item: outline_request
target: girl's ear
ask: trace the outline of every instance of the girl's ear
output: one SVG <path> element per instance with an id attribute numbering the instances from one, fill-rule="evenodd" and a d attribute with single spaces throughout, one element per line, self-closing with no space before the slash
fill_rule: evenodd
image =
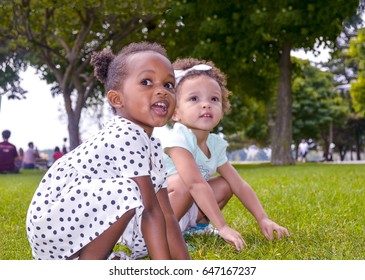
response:
<path id="1" fill-rule="evenodd" d="M 107 94 L 107 97 L 110 104 L 113 108 L 122 108 L 123 106 L 123 97 L 121 93 L 114 90 L 110 90 Z"/>

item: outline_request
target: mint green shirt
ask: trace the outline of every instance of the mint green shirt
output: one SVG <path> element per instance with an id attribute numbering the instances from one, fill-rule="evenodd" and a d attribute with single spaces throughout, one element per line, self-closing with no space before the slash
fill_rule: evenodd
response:
<path id="1" fill-rule="evenodd" d="M 174 128 L 170 130 L 169 137 L 163 137 L 166 139 L 160 139 L 164 149 L 170 147 L 180 147 L 189 151 L 193 156 L 199 168 L 201 173 L 206 180 L 209 180 L 216 171 L 218 167 L 222 165 L 228 161 L 226 150 L 228 143 L 223 138 L 216 134 L 210 133 L 207 140 L 207 145 L 211 155 L 209 159 L 198 146 L 196 137 L 192 131 L 184 125 L 179 123 L 175 123 Z M 164 153 L 164 158 L 166 166 L 167 176 L 174 174 L 177 172 L 172 160 L 168 155 Z"/>

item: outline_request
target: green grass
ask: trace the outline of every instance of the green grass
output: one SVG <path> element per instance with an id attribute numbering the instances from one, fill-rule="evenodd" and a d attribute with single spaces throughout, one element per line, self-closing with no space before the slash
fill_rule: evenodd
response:
<path id="1" fill-rule="evenodd" d="M 277 240 L 270 242 L 262 235 L 254 219 L 236 198 L 232 199 L 223 211 L 228 222 L 232 227 L 241 232 L 248 246 L 243 251 L 238 252 L 219 237 L 213 236 L 199 236 L 194 238 L 188 237 L 187 242 L 196 249 L 190 253 L 193 259 L 213 259 L 236 260 L 240 259 L 261 260 L 365 260 L 365 165 L 351 164 L 347 165 L 306 163 L 283 167 L 274 167 L 268 164 L 235 166 L 241 175 L 255 190 L 267 213 L 271 219 L 288 228 L 292 236 L 281 241 Z M 31 254 L 25 231 L 25 216 L 29 203 L 38 184 L 44 172 L 40 171 L 22 171 L 21 175 L 0 175 L 0 259 L 10 259 L 14 260 L 31 259 Z"/>
<path id="2" fill-rule="evenodd" d="M 26 234 L 25 225 L 25 220 L 28 207 L 36 188 L 38 185 L 45 171 L 37 170 L 25 170 L 20 173 L 22 174 L 6 175 L 0 174 L 0 255 L 0 259 L 5 260 L 26 260 L 32 258 L 30 249 Z"/>

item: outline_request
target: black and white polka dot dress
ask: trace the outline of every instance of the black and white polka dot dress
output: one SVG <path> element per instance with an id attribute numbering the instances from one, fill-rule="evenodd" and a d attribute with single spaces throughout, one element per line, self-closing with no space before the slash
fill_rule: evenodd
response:
<path id="1" fill-rule="evenodd" d="M 163 161 L 161 146 L 159 140 L 153 137 L 149 138 L 142 128 L 126 119 L 115 117 L 100 132 L 54 163 L 45 175 L 34 195 L 29 208 L 26 221 L 27 235 L 31 246 L 34 259 L 65 259 L 74 254 L 105 231 L 127 211 L 134 208 L 137 212 L 120 239 L 132 250 L 131 258 L 135 259 L 147 255 L 147 251 L 141 231 L 141 215 L 144 208 L 139 189 L 136 183 L 129 178 L 150 175 L 156 192 L 166 185 L 166 176 Z"/>

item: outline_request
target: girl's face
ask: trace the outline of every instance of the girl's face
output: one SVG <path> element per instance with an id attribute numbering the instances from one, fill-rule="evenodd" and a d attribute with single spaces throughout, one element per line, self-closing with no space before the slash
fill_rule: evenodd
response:
<path id="1" fill-rule="evenodd" d="M 139 125 L 145 130 L 148 135 L 151 135 L 154 127 L 159 127 L 165 125 L 172 115 L 176 104 L 174 87 L 175 81 L 173 69 L 169 60 L 165 57 L 155 52 L 149 51 L 132 54 L 128 59 L 128 74 L 120 91 L 108 91 L 108 97 L 109 101 L 116 110 L 117 115 L 124 117 Z"/>
<path id="2" fill-rule="evenodd" d="M 184 81 L 179 90 L 177 100 L 177 104 L 173 118 L 173 120 L 181 123 L 193 130 L 199 130 L 210 131 L 219 123 L 223 116 L 222 105 L 222 93 L 219 84 L 213 79 L 204 75 L 202 75 L 197 77 L 191 78 Z"/>

